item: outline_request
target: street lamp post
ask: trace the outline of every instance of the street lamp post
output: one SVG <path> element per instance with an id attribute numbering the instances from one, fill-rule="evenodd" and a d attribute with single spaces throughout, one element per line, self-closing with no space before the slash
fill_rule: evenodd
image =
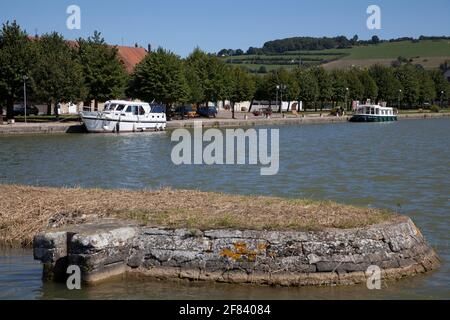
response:
<path id="1" fill-rule="evenodd" d="M 278 93 L 280 89 L 280 85 L 276 85 L 276 103 L 277 107 L 279 107 L 278 94 Z"/>
<path id="2" fill-rule="evenodd" d="M 399 88 L 398 101 L 398 108 L 400 111 L 400 103 L 402 90 L 400 89 Z"/>
<path id="3" fill-rule="evenodd" d="M 441 93 L 440 106 L 442 110 L 443 107 L 443 97 L 445 92 L 443 90 L 439 93 Z"/>
<path id="4" fill-rule="evenodd" d="M 348 97 L 349 89 L 347 86 L 345 89 L 346 90 L 345 95 L 345 110 L 349 111 L 347 110 L 349 110 L 348 105 L 348 100 L 347 102 Z"/>
<path id="5" fill-rule="evenodd" d="M 280 96 L 281 94 L 280 103 L 280 113 L 283 114 L 283 104 L 282 106 L 283 100 L 283 92 L 287 87 L 287 86 L 282 84 L 281 86 L 280 84 Z"/>
<path id="6" fill-rule="evenodd" d="M 25 123 L 27 123 L 27 105 L 26 88 L 26 81 L 28 78 L 25 74 L 23 77 L 23 85 L 24 101 L 24 115 Z"/>

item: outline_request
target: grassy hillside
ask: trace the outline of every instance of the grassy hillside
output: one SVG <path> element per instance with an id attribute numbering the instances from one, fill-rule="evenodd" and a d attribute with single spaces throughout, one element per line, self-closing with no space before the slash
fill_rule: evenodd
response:
<path id="1" fill-rule="evenodd" d="M 329 69 L 336 68 L 344 68 L 354 65 L 364 67 L 377 63 L 389 65 L 400 56 L 408 59 L 412 59 L 414 64 L 420 64 L 427 68 L 436 68 L 446 60 L 450 60 L 450 40 L 425 40 L 417 42 L 406 41 L 398 42 L 390 42 L 373 45 L 367 45 L 357 46 L 347 49 L 336 49 L 313 51 L 293 51 L 282 54 L 246 55 L 227 57 L 223 58 L 227 63 L 244 66 L 255 72 L 263 66 L 269 71 L 275 68 L 284 67 L 288 69 L 292 68 L 300 64 L 308 66 L 317 65 L 324 65 L 324 67 Z"/>

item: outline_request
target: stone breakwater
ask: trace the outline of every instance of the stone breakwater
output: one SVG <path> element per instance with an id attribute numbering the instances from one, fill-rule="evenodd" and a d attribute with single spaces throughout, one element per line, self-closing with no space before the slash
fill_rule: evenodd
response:
<path id="1" fill-rule="evenodd" d="M 221 282 L 295 286 L 306 285 L 345 285 L 365 282 L 367 278 L 366 270 L 371 264 L 381 267 L 383 279 L 396 279 L 429 271 L 439 266 L 439 258 L 410 219 L 405 216 L 392 221 L 359 229 L 329 229 L 321 231 L 268 231 L 246 230 L 220 230 L 168 229 L 140 226 L 130 222 L 111 219 L 39 233 L 34 237 L 34 258 L 43 262 L 43 278 L 64 281 L 65 277 L 68 265 L 79 265 L 83 282 L 92 283 L 122 274 L 138 274 L 163 279 L 211 280 Z"/>

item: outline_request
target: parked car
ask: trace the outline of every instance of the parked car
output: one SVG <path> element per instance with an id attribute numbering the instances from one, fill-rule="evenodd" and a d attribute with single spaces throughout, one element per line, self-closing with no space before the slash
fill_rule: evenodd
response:
<path id="1" fill-rule="evenodd" d="M 212 106 L 206 107 L 208 106 L 202 106 L 204 107 L 199 107 L 197 110 L 197 114 L 203 117 L 208 117 L 206 118 L 214 117 L 214 118 L 216 117 L 218 112 L 216 107 L 210 107 Z"/>
<path id="2" fill-rule="evenodd" d="M 21 105 L 17 106 L 14 106 L 14 116 L 24 116 L 25 114 L 25 107 Z M 27 106 L 26 111 L 27 116 L 32 115 L 37 115 L 39 114 L 39 110 L 37 107 L 33 106 Z"/>
<path id="3" fill-rule="evenodd" d="M 191 118 L 196 116 L 196 111 L 190 106 L 179 106 L 174 109 L 170 110 L 169 115 L 170 118 L 173 119 L 178 119 Z"/>

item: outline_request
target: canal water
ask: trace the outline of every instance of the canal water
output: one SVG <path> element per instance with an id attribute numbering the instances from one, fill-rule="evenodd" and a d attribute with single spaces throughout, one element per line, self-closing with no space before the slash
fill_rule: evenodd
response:
<path id="1" fill-rule="evenodd" d="M 0 299 L 11 298 L 37 299 L 44 298 L 136 298 L 140 299 L 215 298 L 257 299 L 362 298 L 450 298 L 450 252 L 449 248 L 450 178 L 450 119 L 430 119 L 426 120 L 405 120 L 393 123 L 354 124 L 348 123 L 269 127 L 280 129 L 280 170 L 276 176 L 260 176 L 260 166 L 250 165 L 173 165 L 170 155 L 175 142 L 171 142 L 171 131 L 160 133 L 101 135 L 80 134 L 0 136 L 0 183 L 14 183 L 49 186 L 120 188 L 158 188 L 167 186 L 177 189 L 196 189 L 229 193 L 275 195 L 284 197 L 326 199 L 354 205 L 391 209 L 410 216 L 436 250 L 443 261 L 441 268 L 432 273 L 395 282 L 384 283 L 382 290 L 369 290 L 364 286 L 317 288 L 278 288 L 187 282 L 161 282 L 124 279 L 77 291 L 68 291 L 64 286 L 40 281 L 41 269 L 38 263 L 33 261 L 31 250 L 0 251 Z"/>

